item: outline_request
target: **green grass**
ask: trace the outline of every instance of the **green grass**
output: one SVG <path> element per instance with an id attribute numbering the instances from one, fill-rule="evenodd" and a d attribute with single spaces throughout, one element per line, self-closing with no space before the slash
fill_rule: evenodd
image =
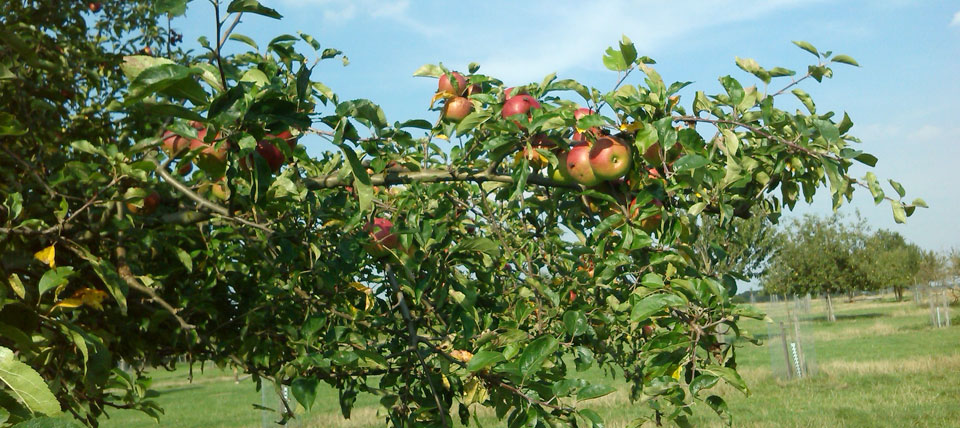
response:
<path id="1" fill-rule="evenodd" d="M 951 427 L 960 426 L 960 335 L 960 308 L 954 308 L 953 327 L 938 330 L 930 327 L 928 307 L 918 307 L 911 301 L 899 303 L 884 299 L 848 303 L 838 298 L 834 305 L 839 319 L 835 324 L 824 321 L 823 301 L 813 301 L 806 334 L 814 339 L 814 363 L 818 369 L 817 375 L 808 379 L 788 381 L 773 378 L 771 368 L 771 353 L 767 347 L 745 346 L 738 351 L 739 369 L 751 388 L 751 396 L 746 396 L 726 386 L 718 387 L 727 400 L 736 427 Z M 194 383 L 187 382 L 185 370 L 153 372 L 157 400 L 167 410 L 159 425 L 167 427 L 260 427 L 263 414 L 251 406 L 262 402 L 250 379 L 235 385 L 232 373 L 214 368 L 195 374 Z M 293 427 L 383 427 L 376 397 L 360 396 L 350 421 L 340 416 L 336 390 L 325 390 L 320 395 L 312 412 L 296 422 Z M 638 407 L 629 402 L 626 387 L 617 392 L 585 404 L 604 415 L 610 428 L 627 426 L 638 414 Z M 133 411 L 113 411 L 110 418 L 102 421 L 105 427 L 156 427 L 152 419 Z M 694 426 L 721 426 L 719 420 L 706 406 L 698 405 L 693 420 Z M 762 321 L 749 321 L 742 326 L 756 336 L 767 336 L 767 327 Z M 502 426 L 490 412 L 480 412 L 482 426 Z M 760 304 L 760 309 L 775 315 L 782 312 L 783 304 Z M 600 372 L 594 371 L 585 374 L 596 378 Z"/>

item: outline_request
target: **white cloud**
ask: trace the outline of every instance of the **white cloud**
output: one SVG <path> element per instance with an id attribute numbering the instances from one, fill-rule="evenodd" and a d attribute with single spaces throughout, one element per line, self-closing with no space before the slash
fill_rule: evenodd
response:
<path id="1" fill-rule="evenodd" d="M 455 44 L 462 58 L 445 58 L 447 62 L 462 63 L 475 60 L 483 65 L 484 72 L 501 78 L 510 83 L 522 83 L 542 78 L 546 74 L 580 68 L 597 66 L 598 53 L 619 39 L 624 33 L 634 41 L 640 52 L 647 53 L 670 42 L 683 39 L 704 28 L 756 19 L 774 12 L 810 4 L 821 0 L 729 0 L 717 1 L 695 0 L 664 2 L 644 2 L 633 0 L 598 0 L 587 2 L 558 2 L 554 0 L 536 0 L 514 3 L 507 8 L 490 5 L 472 5 L 469 10 L 452 5 L 441 8 L 441 13 L 420 10 L 424 5 L 416 3 L 412 11 L 408 1 L 396 2 L 385 0 L 283 0 L 290 5 L 323 8 L 325 18 L 339 21 L 365 17 L 392 20 L 423 35 L 446 37 L 445 45 Z M 442 19 L 454 11 L 462 13 L 459 19 Z M 444 36 L 457 33 L 458 37 Z M 472 16 L 478 19 L 463 19 Z"/>
<path id="2" fill-rule="evenodd" d="M 773 13 L 825 1 L 819 0 L 682 0 L 668 2 L 628 0 L 597 0 L 585 2 L 546 0 L 533 0 L 511 3 L 508 8 L 495 2 L 462 6 L 458 3 L 441 3 L 380 0 L 281 0 L 290 7 L 302 10 L 310 7 L 312 13 L 322 12 L 325 22 L 348 25 L 346 21 L 367 19 L 391 21 L 428 38 L 428 42 L 439 43 L 458 57 L 440 58 L 446 63 L 461 65 L 471 61 L 479 62 L 485 74 L 495 75 L 509 84 L 518 84 L 538 80 L 552 72 L 564 73 L 574 69 L 599 67 L 599 53 L 625 35 L 631 38 L 642 55 L 679 41 L 709 44 L 709 40 L 691 41 L 686 39 L 706 28 L 759 19 Z"/>
<path id="3" fill-rule="evenodd" d="M 950 26 L 960 26 L 960 11 L 959 11 L 954 14 L 952 19 L 950 23 Z"/>
<path id="4" fill-rule="evenodd" d="M 300 13 L 303 9 L 310 8 L 309 14 L 321 9 L 323 20 L 329 23 L 345 23 L 356 19 L 365 18 L 380 19 L 393 21 L 425 36 L 432 36 L 437 34 L 438 30 L 410 17 L 410 0 L 282 0 L 281 2 L 295 9 Z"/>

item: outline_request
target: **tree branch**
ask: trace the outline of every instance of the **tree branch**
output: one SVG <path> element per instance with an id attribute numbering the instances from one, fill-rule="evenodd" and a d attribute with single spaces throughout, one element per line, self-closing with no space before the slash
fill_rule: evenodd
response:
<path id="1" fill-rule="evenodd" d="M 427 183 L 434 182 L 472 182 L 476 183 L 495 182 L 510 184 L 515 184 L 516 180 L 512 176 L 492 173 L 485 171 L 475 171 L 461 172 L 444 169 L 427 169 L 419 171 L 390 171 L 370 176 L 372 185 L 383 186 L 389 186 L 419 182 Z M 335 172 L 324 176 L 306 178 L 307 189 L 314 190 L 347 186 L 352 185 L 352 178 L 347 177 L 342 179 Z M 547 187 L 578 189 L 577 185 L 561 183 L 540 175 L 530 174 L 527 179 L 527 183 Z"/>

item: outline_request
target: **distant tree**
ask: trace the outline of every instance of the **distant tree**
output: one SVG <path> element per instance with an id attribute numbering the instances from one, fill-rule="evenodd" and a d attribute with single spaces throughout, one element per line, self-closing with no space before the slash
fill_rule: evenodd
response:
<path id="1" fill-rule="evenodd" d="M 693 247 L 705 272 L 710 272 L 715 275 L 729 274 L 743 280 L 757 278 L 764 274 L 768 266 L 767 262 L 777 245 L 776 228 L 765 211 L 758 210 L 747 218 L 736 218 L 723 228 L 716 218 L 702 215 L 699 234 L 694 242 Z"/>
<path id="2" fill-rule="evenodd" d="M 831 294 L 846 292 L 862 288 L 864 284 L 864 273 L 858 259 L 864 243 L 862 230 L 866 227 L 861 219 L 853 224 L 844 224 L 842 215 L 834 215 L 826 218 L 813 215 L 808 215 L 799 220 L 795 220 L 782 231 L 778 239 L 779 245 L 770 260 L 770 268 L 763 278 L 762 284 L 765 290 L 772 292 L 802 294 L 809 293 L 825 295 L 827 303 L 827 321 L 835 321 Z"/>
<path id="3" fill-rule="evenodd" d="M 866 238 L 863 248 L 860 252 L 859 259 L 864 276 L 864 288 L 879 289 L 892 287 L 898 301 L 902 300 L 904 286 L 911 285 L 920 265 L 922 251 L 919 247 L 906 241 L 899 233 L 881 229 Z"/>

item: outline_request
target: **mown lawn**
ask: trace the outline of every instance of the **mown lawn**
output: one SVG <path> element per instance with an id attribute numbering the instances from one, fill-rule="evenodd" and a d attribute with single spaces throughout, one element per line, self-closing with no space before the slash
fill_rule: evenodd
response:
<path id="1" fill-rule="evenodd" d="M 751 396 L 746 396 L 723 385 L 719 389 L 727 399 L 736 427 L 960 427 L 960 308 L 953 308 L 953 328 L 936 329 L 930 328 L 928 307 L 917 307 L 907 296 L 907 301 L 900 303 L 887 299 L 866 300 L 850 303 L 836 298 L 837 323 L 824 321 L 823 301 L 813 301 L 807 333 L 814 338 L 813 360 L 818 371 L 816 376 L 801 380 L 786 381 L 773 378 L 771 368 L 771 354 L 768 348 L 748 345 L 738 351 L 740 371 L 751 388 Z M 202 374 L 195 368 L 193 384 L 188 382 L 185 370 L 153 372 L 157 400 L 167 410 L 159 425 L 166 427 L 257 427 L 276 418 L 255 409 L 252 404 L 261 404 L 261 395 L 248 378 L 235 385 L 232 372 L 209 367 Z M 300 427 L 383 427 L 376 396 L 359 396 L 351 420 L 344 420 L 340 414 L 336 390 L 325 390 L 320 396 L 312 412 L 289 426 Z M 608 427 L 625 427 L 636 417 L 637 410 L 628 400 L 627 387 L 618 392 L 584 404 L 606 416 Z M 152 419 L 133 411 L 112 411 L 111 418 L 102 420 L 103 427 L 157 427 Z M 694 426 L 721 426 L 719 419 L 705 406 L 699 406 L 693 420 Z M 760 337 L 767 336 L 767 327 L 761 320 L 745 323 L 745 329 Z M 481 422 L 485 427 L 504 426 L 489 413 L 482 413 Z M 772 314 L 780 313 L 784 304 L 759 304 L 760 309 Z M 587 376 L 599 377 L 600 371 L 586 372 Z"/>

